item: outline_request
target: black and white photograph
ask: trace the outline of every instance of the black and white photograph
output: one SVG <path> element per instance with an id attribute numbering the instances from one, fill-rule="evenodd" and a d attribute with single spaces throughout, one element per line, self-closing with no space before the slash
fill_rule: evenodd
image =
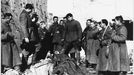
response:
<path id="1" fill-rule="evenodd" d="M 0 50 L 0 55 L 1 62 L 0 60 L 1 75 L 134 75 L 134 23 L 133 25 L 134 19 L 134 0 L 1 0 L 1 25 L 0 29 L 1 31 L 0 37 L 1 35 Z"/>

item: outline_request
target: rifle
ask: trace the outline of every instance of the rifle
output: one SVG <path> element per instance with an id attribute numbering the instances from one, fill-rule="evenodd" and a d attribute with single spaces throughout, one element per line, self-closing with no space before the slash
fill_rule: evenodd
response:
<path id="1" fill-rule="evenodd" d="M 110 28 L 110 25 L 108 24 L 103 33 L 101 39 L 105 39 L 103 38 L 109 26 Z"/>
<path id="2" fill-rule="evenodd" d="M 111 40 L 108 40 L 107 48 L 105 56 L 106 56 L 107 59 L 109 56 L 109 49 L 111 42 Z M 108 24 L 104 31 L 102 35 L 101 40 L 104 39 L 104 35 L 105 35 L 108 28 L 109 27 L 111 26 Z"/>

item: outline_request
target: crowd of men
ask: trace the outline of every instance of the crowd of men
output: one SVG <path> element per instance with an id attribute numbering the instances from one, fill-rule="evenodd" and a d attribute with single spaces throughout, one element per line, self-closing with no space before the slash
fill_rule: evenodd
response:
<path id="1" fill-rule="evenodd" d="M 2 67 L 2 72 L 5 72 L 7 69 L 12 68 L 19 71 L 21 70 L 25 70 L 31 66 L 29 65 L 33 65 L 37 63 L 42 59 L 45 59 L 48 52 L 50 51 L 51 55 L 52 59 L 53 58 L 55 54 L 64 54 L 73 59 L 76 61 L 77 65 L 80 65 L 80 53 L 81 49 L 84 49 L 86 56 L 86 67 L 91 69 L 91 71 L 98 71 L 98 75 L 109 75 L 107 74 L 116 75 L 126 75 L 129 70 L 129 60 L 125 41 L 127 38 L 127 30 L 123 23 L 123 17 L 121 16 L 116 16 L 114 20 L 113 18 L 113 23 L 109 23 L 106 19 L 102 19 L 101 22 L 96 22 L 96 21 L 92 19 L 88 19 L 86 22 L 86 27 L 83 32 L 81 26 L 81 25 L 78 20 L 73 19 L 73 15 L 69 12 L 63 19 L 58 22 L 58 17 L 56 16 L 53 17 L 53 23 L 48 29 L 47 26 L 47 22 L 43 21 L 39 23 L 37 23 L 39 18 L 37 14 L 31 12 L 34 8 L 32 4 L 26 4 L 25 8 L 21 13 L 19 17 L 20 26 L 21 30 L 16 30 L 18 29 L 13 28 L 14 25 L 11 13 L 6 13 L 4 14 L 4 18 L 2 19 L 1 32 L 1 41 Z M 28 57 L 33 54 L 32 59 L 32 63 L 28 64 L 27 65 L 28 59 Z M 18 35 L 17 36 L 17 31 L 21 31 L 19 33 L 21 38 L 17 39 Z M 16 39 L 19 40 L 20 44 L 16 43 Z"/>

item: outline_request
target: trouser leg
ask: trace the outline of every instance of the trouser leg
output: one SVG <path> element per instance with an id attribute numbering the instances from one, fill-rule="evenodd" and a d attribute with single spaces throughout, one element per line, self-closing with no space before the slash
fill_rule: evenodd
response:
<path id="1" fill-rule="evenodd" d="M 66 42 L 65 45 L 65 54 L 68 55 L 72 47 L 70 42 Z"/>
<path id="2" fill-rule="evenodd" d="M 98 75 L 106 75 L 106 71 L 98 71 Z"/>

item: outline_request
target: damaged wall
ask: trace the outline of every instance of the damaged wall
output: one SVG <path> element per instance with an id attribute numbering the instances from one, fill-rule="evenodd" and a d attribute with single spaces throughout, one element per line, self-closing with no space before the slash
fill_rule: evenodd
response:
<path id="1" fill-rule="evenodd" d="M 14 17 L 18 18 L 21 12 L 24 8 L 24 6 L 28 3 L 32 3 L 34 5 L 35 11 L 35 13 L 36 11 L 39 16 L 39 20 L 46 20 L 47 14 L 47 0 L 1 0 L 1 6 L 2 6 L 1 10 L 2 14 L 8 12 L 12 13 L 14 16 Z"/>

